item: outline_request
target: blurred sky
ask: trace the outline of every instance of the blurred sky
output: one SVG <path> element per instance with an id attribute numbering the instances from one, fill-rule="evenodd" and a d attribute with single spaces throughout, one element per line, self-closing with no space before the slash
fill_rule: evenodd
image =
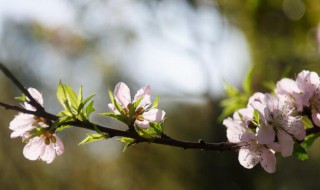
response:
<path id="1" fill-rule="evenodd" d="M 146 3 L 142 1 L 122 0 L 98 1 L 78 1 L 77 6 L 86 6 L 87 10 L 79 25 L 79 19 L 75 10 L 67 1 L 36 0 L 31 3 L 24 0 L 0 0 L 0 28 L 2 33 L 4 20 L 9 18 L 17 21 L 34 20 L 46 26 L 64 28 L 89 37 L 105 31 L 106 37 L 101 40 L 101 49 L 117 63 L 120 71 L 126 75 L 135 75 L 139 84 L 144 85 L 148 82 L 154 90 L 169 94 L 181 93 L 188 95 L 200 95 L 206 93 L 216 96 L 222 94 L 225 80 L 235 85 L 239 85 L 250 64 L 250 57 L 246 42 L 242 33 L 236 28 L 229 25 L 225 18 L 220 15 L 213 4 L 208 2 L 196 10 L 184 1 L 163 1 Z M 50 77 L 47 72 L 50 71 L 51 76 L 62 76 L 66 74 L 61 70 L 54 69 L 53 65 L 62 64 L 58 56 L 52 52 L 52 60 L 43 59 L 38 64 L 34 62 L 41 71 L 42 76 Z M 124 28 L 134 31 L 135 39 L 132 43 L 123 42 L 121 36 L 114 31 Z M 95 73 L 87 64 L 85 71 Z M 99 82 L 99 74 L 91 76 L 94 76 Z M 44 57 L 51 53 L 46 50 Z M 95 86 L 101 86 L 98 81 Z"/>

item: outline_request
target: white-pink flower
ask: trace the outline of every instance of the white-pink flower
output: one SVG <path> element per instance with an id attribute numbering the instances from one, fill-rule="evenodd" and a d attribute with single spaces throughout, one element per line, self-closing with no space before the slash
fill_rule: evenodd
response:
<path id="1" fill-rule="evenodd" d="M 55 159 L 56 155 L 60 156 L 64 151 L 64 146 L 62 142 L 58 136 L 49 132 L 45 132 L 44 134 L 31 138 L 25 146 L 23 150 L 23 153 L 26 158 L 30 160 L 36 160 L 40 159 L 44 161 L 49 164 L 50 163 Z"/>
<path id="2" fill-rule="evenodd" d="M 267 145 L 258 143 L 256 134 L 250 131 L 250 124 L 253 117 L 253 109 L 249 107 L 247 108 L 241 109 L 234 113 L 233 118 L 228 118 L 223 121 L 223 123 L 227 128 L 227 137 L 230 142 L 237 143 L 241 146 L 238 158 L 241 165 L 246 168 L 249 169 L 253 168 L 256 164 L 260 163 L 264 170 L 270 173 L 274 173 L 276 169 L 276 158 L 273 151 L 268 147 L 271 146 L 276 147 L 275 143 L 271 143 Z"/>
<path id="3" fill-rule="evenodd" d="M 271 150 L 268 145 L 260 144 L 257 142 L 257 138 L 255 134 L 251 132 L 246 132 L 241 135 L 241 142 L 245 143 L 246 144 L 242 146 L 239 151 L 239 160 L 240 164 L 246 168 L 250 169 L 260 162 L 261 165 L 267 173 L 274 173 L 276 170 L 276 158 L 274 154 L 274 151 Z"/>
<path id="4" fill-rule="evenodd" d="M 44 120 L 31 114 L 19 113 L 10 123 L 10 124 L 9 128 L 14 131 L 11 134 L 11 138 L 21 137 L 25 135 L 24 134 L 33 129 L 39 125 L 43 127 L 47 127 L 48 125 L 44 123 Z M 33 98 L 41 105 L 43 105 L 43 100 L 42 96 L 40 92 L 33 88 L 29 88 L 28 91 Z M 32 111 L 36 111 L 36 109 L 27 102 L 25 102 L 23 106 L 26 109 Z"/>
<path id="5" fill-rule="evenodd" d="M 319 127 L 320 127 L 320 80 L 318 75 L 314 72 L 307 71 L 303 71 L 298 74 L 296 81 L 298 85 L 301 89 L 303 93 L 302 92 L 303 101 L 303 105 L 310 108 L 313 122 Z"/>
<path id="6" fill-rule="evenodd" d="M 114 92 L 115 99 L 118 104 L 122 107 L 124 111 L 127 115 L 128 116 L 130 108 L 134 103 L 141 99 L 141 100 L 134 113 L 133 116 L 135 120 L 135 124 L 139 127 L 143 129 L 146 129 L 150 126 L 149 122 L 160 122 L 164 119 L 165 113 L 163 110 L 157 109 L 149 109 L 152 103 L 151 100 L 150 94 L 151 90 L 149 85 L 146 86 L 137 91 L 136 95 L 135 95 L 133 100 L 131 99 L 130 90 L 126 84 L 121 82 L 116 85 Z M 119 115 L 120 113 L 112 103 L 111 103 L 107 105 L 109 106 L 109 107 L 115 114 Z"/>
<path id="7" fill-rule="evenodd" d="M 306 134 L 303 124 L 301 120 L 301 116 L 293 115 L 295 107 L 287 101 L 289 99 L 285 96 L 273 96 L 266 93 L 263 98 L 257 101 L 253 101 L 251 104 L 253 108 L 259 112 L 260 116 L 260 124 L 257 130 L 257 139 L 260 144 L 268 144 L 274 142 L 276 135 L 280 145 L 280 149 L 282 156 L 286 157 L 291 155 L 293 151 L 293 147 L 294 143 L 292 136 L 298 140 L 302 140 L 305 138 Z"/>

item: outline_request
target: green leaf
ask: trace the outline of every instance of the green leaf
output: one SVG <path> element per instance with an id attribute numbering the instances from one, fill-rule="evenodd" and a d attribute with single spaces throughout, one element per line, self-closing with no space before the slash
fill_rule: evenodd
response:
<path id="1" fill-rule="evenodd" d="M 309 156 L 306 151 L 300 144 L 296 143 L 294 145 L 293 155 L 296 157 L 301 160 L 305 160 L 309 159 Z"/>
<path id="2" fill-rule="evenodd" d="M 74 116 L 71 112 L 67 110 L 62 110 L 64 111 L 60 111 L 58 114 L 58 116 L 64 117 L 65 116 L 72 118 Z"/>
<path id="3" fill-rule="evenodd" d="M 64 130 L 72 127 L 71 125 L 63 125 L 59 126 L 56 130 L 56 132 L 60 132 Z"/>
<path id="4" fill-rule="evenodd" d="M 93 107 L 94 101 L 91 101 L 87 107 L 86 108 L 86 118 L 89 119 L 90 114 L 95 111 L 95 108 Z"/>
<path id="5" fill-rule="evenodd" d="M 223 107 L 223 111 L 221 115 L 220 115 L 218 119 L 221 121 L 231 114 L 237 110 L 241 108 L 246 107 L 247 102 L 250 95 L 248 95 L 244 93 L 239 92 L 238 90 L 231 85 L 227 83 L 225 89 L 225 93 L 226 91 L 227 98 L 222 101 L 220 105 Z"/>
<path id="6" fill-rule="evenodd" d="M 66 98 L 70 107 L 73 108 L 73 111 L 76 111 L 78 107 L 77 100 L 78 99 L 76 94 L 74 90 L 69 86 L 65 84 L 64 87 Z"/>
<path id="7" fill-rule="evenodd" d="M 104 140 L 108 138 L 108 135 L 100 133 L 96 134 L 87 134 L 87 137 L 78 144 L 81 145 L 89 143 L 94 142 L 101 140 Z"/>
<path id="8" fill-rule="evenodd" d="M 127 123 L 127 118 L 122 116 L 123 115 L 118 115 L 112 112 L 104 112 L 106 113 L 101 113 L 98 115 L 110 117 L 114 119 L 118 120 L 122 122 Z"/>
<path id="9" fill-rule="evenodd" d="M 243 83 L 243 89 L 246 94 L 251 94 L 252 92 L 251 86 L 253 74 L 253 69 L 254 71 L 253 67 L 251 67 L 247 75 L 246 76 L 246 77 Z"/>
<path id="10" fill-rule="evenodd" d="M 160 98 L 158 95 L 154 101 L 153 105 L 152 105 L 151 109 L 157 109 L 158 108 L 158 104 L 160 100 Z"/>
<path id="11" fill-rule="evenodd" d="M 82 86 L 80 86 L 77 98 L 77 105 L 80 105 L 82 103 L 83 97 L 83 91 Z"/>
<path id="12" fill-rule="evenodd" d="M 20 95 L 22 96 L 16 97 L 15 98 L 15 99 L 25 102 L 27 101 L 26 95 L 24 94 Z"/>
<path id="13" fill-rule="evenodd" d="M 62 83 L 60 82 L 62 81 L 60 81 L 57 88 L 56 94 L 57 98 L 60 103 L 64 108 L 64 109 L 68 109 L 67 108 L 65 104 L 66 97 L 64 87 Z"/>
<path id="14" fill-rule="evenodd" d="M 90 95 L 81 102 L 84 104 L 84 105 L 88 103 L 96 94 L 92 94 Z"/>
<path id="15" fill-rule="evenodd" d="M 123 151 L 123 153 L 126 149 L 127 151 L 127 148 L 135 144 L 135 140 L 131 138 L 125 137 L 121 137 L 118 141 L 125 143 L 125 145 Z"/>
<path id="16" fill-rule="evenodd" d="M 311 134 L 307 136 L 301 144 L 302 147 L 306 150 L 310 149 L 309 148 L 315 141 L 318 137 L 320 135 L 316 134 Z"/>

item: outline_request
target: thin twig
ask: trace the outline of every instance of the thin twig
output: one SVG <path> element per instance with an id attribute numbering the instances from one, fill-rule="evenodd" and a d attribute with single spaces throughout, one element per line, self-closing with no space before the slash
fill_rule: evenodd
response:
<path id="1" fill-rule="evenodd" d="M 29 99 L 29 103 L 33 106 L 38 110 L 42 110 L 44 109 L 31 95 L 28 91 L 19 81 L 0 61 L 0 68 L 5 75 L 19 88 L 21 92 L 25 94 L 28 98 Z"/>

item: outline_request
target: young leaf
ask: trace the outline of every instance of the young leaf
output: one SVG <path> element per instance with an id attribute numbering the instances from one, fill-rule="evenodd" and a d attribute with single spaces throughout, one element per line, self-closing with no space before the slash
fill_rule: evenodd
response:
<path id="1" fill-rule="evenodd" d="M 307 136 L 301 144 L 302 147 L 306 150 L 310 149 L 309 148 L 315 141 L 318 137 L 320 135 L 316 134 L 311 134 Z"/>
<path id="2" fill-rule="evenodd" d="M 123 152 L 129 147 L 135 144 L 135 140 L 131 138 L 125 137 L 121 137 L 118 141 L 125 143 L 125 145 L 123 151 Z"/>
<path id="3" fill-rule="evenodd" d="M 101 140 L 104 140 L 108 138 L 109 137 L 105 134 L 99 133 L 97 134 L 87 134 L 87 137 L 78 144 L 81 145 L 89 143 L 94 142 Z"/>
<path id="4" fill-rule="evenodd" d="M 83 91 L 82 86 L 80 86 L 77 98 L 77 105 L 80 105 L 82 103 L 83 97 Z"/>
<path id="5" fill-rule="evenodd" d="M 78 107 L 77 100 L 77 96 L 74 90 L 69 86 L 65 84 L 64 87 L 66 98 L 68 101 L 69 106 L 74 110 L 72 111 L 76 111 Z"/>
<path id="6" fill-rule="evenodd" d="M 66 100 L 64 88 L 63 84 L 60 82 L 62 81 L 60 81 L 57 88 L 56 94 L 57 98 L 60 103 L 64 108 L 65 109 L 66 109 L 65 100 Z"/>
<path id="7" fill-rule="evenodd" d="M 110 117 L 125 123 L 127 123 L 127 118 L 122 116 L 123 115 L 118 115 L 112 112 L 108 112 L 104 113 L 101 113 L 98 115 Z"/>
<path id="8" fill-rule="evenodd" d="M 305 148 L 303 148 L 300 144 L 296 143 L 294 144 L 294 148 L 293 155 L 295 156 L 299 159 L 301 160 L 305 160 L 309 159 L 309 156 L 306 151 Z"/>
<path id="9" fill-rule="evenodd" d="M 94 101 L 91 101 L 87 107 L 86 108 L 86 117 L 88 120 L 90 115 L 94 110 L 95 112 L 95 108 L 93 106 Z"/>
<path id="10" fill-rule="evenodd" d="M 20 95 L 22 96 L 16 97 L 14 98 L 18 100 L 25 102 L 26 101 L 27 101 L 26 95 L 24 94 Z"/>
<path id="11" fill-rule="evenodd" d="M 243 89 L 246 94 L 251 94 L 252 92 L 251 85 L 253 74 L 253 69 L 254 71 L 253 67 L 251 67 L 247 75 L 246 76 L 246 77 L 243 84 Z"/>
<path id="12" fill-rule="evenodd" d="M 62 125 L 60 126 L 56 129 L 56 131 L 57 133 L 63 131 L 65 129 L 71 128 L 73 126 L 69 125 Z"/>

